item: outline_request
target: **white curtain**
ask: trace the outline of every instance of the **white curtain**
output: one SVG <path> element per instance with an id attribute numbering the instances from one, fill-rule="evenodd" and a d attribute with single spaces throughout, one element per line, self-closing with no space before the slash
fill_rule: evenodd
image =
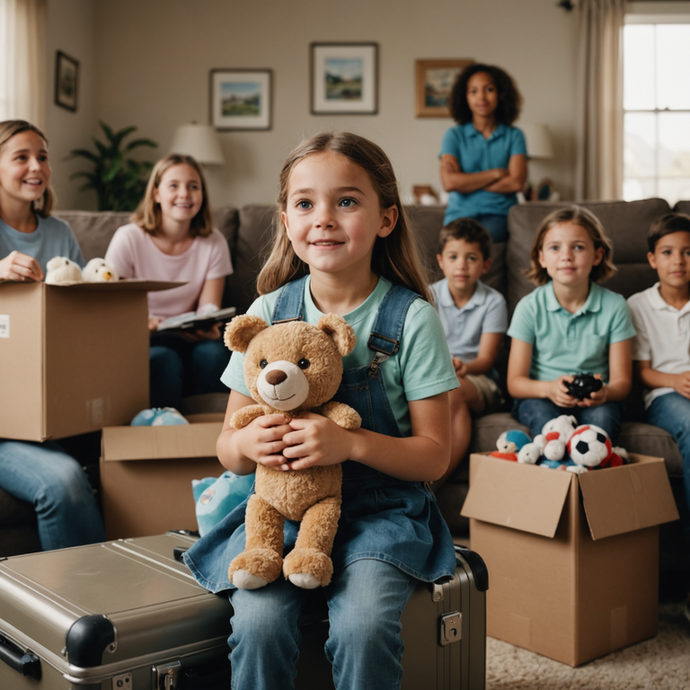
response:
<path id="1" fill-rule="evenodd" d="M 576 82 L 577 134 L 577 158 L 575 186 L 576 199 L 606 200 L 622 198 L 623 124 L 622 93 L 622 31 L 627 0 L 577 0 L 575 6 L 577 33 L 577 78 Z"/>
<path id="2" fill-rule="evenodd" d="M 0 0 L 0 120 L 9 119 L 25 119 L 43 129 L 45 125 L 46 107 L 46 86 L 46 0 Z"/>

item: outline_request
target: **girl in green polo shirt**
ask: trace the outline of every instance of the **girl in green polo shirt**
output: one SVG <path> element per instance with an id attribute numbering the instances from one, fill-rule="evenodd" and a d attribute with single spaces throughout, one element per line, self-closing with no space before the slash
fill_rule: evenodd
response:
<path id="1" fill-rule="evenodd" d="M 556 211 L 545 218 L 536 234 L 531 253 L 531 268 L 526 274 L 538 287 L 518 303 L 507 333 L 512 339 L 509 360 L 507 382 L 509 393 L 514 397 L 513 416 L 529 428 L 533 437 L 541 433 L 546 422 L 562 414 L 574 415 L 580 424 L 593 424 L 604 429 L 614 443 L 620 429 L 622 412 L 620 402 L 628 395 L 632 380 L 631 340 L 636 334 L 629 309 L 623 296 L 599 286 L 616 271 L 612 261 L 612 247 L 599 220 L 584 208 L 574 206 Z M 583 400 L 571 396 L 566 385 L 579 373 L 592 374 L 603 381 L 603 387 Z"/>

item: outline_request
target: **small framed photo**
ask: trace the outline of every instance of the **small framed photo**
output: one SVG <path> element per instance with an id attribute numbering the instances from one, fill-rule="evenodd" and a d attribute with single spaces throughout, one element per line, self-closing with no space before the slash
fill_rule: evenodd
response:
<path id="1" fill-rule="evenodd" d="M 55 104 L 74 112 L 77 110 L 78 81 L 79 71 L 79 62 L 62 52 L 57 50 L 56 65 L 55 88 Z"/>
<path id="2" fill-rule="evenodd" d="M 378 43 L 311 43 L 311 113 L 332 115 L 341 114 L 378 114 Z"/>
<path id="3" fill-rule="evenodd" d="M 434 60 L 416 60 L 416 96 L 415 100 L 416 112 L 416 117 L 451 117 L 448 101 L 455 81 L 463 69 L 475 61 L 470 59 L 438 59 Z"/>
<path id="4" fill-rule="evenodd" d="M 272 126 L 272 69 L 213 69 L 210 73 L 210 122 L 217 130 L 270 130 Z"/>

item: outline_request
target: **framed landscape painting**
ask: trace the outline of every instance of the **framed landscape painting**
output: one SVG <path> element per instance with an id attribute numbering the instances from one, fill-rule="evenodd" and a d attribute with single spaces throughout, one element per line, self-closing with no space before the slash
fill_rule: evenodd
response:
<path id="1" fill-rule="evenodd" d="M 272 96 L 272 69 L 212 69 L 210 75 L 210 122 L 217 130 L 271 130 Z"/>
<path id="2" fill-rule="evenodd" d="M 311 48 L 311 114 L 376 114 L 378 110 L 378 43 L 312 43 Z"/>
<path id="3" fill-rule="evenodd" d="M 448 100 L 454 84 L 458 76 L 463 69 L 475 61 L 470 59 L 440 59 L 436 60 L 416 60 L 416 86 L 415 111 L 416 117 L 451 117 L 448 105 Z"/>

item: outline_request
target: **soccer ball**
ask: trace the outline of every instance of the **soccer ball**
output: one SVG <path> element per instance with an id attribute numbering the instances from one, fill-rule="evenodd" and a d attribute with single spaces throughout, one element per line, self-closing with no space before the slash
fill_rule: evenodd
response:
<path id="1" fill-rule="evenodd" d="M 567 450 L 570 457 L 574 463 L 588 467 L 595 467 L 605 462 L 612 455 L 612 448 L 610 440 L 606 431 L 599 427 L 594 425 L 582 425 L 577 427 L 571 436 L 567 444 Z"/>

